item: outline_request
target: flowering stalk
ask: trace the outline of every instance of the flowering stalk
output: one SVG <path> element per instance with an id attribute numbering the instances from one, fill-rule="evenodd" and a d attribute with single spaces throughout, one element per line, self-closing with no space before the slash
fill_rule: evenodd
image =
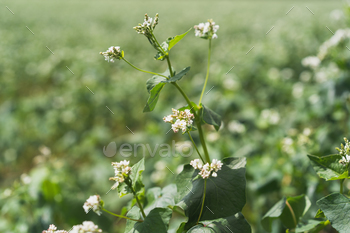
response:
<path id="1" fill-rule="evenodd" d="M 194 146 L 199 156 L 203 163 L 204 163 L 204 160 L 199 151 L 194 141 L 193 140 L 193 139 L 189 131 L 188 130 L 188 134 L 192 143 Z"/>
<path id="2" fill-rule="evenodd" d="M 137 202 L 143 217 L 146 218 L 146 215 L 139 199 L 135 191 L 132 186 L 132 182 L 130 178 L 128 177 L 125 181 L 125 182 L 127 185 L 131 190 Z"/>
<path id="3" fill-rule="evenodd" d="M 210 60 L 211 54 L 211 39 L 209 39 L 209 43 L 208 58 L 207 70 L 205 82 L 202 90 L 199 102 L 199 106 L 201 104 L 204 92 L 206 88 L 207 83 L 209 75 Z"/>
<path id="4" fill-rule="evenodd" d="M 130 218 L 126 216 L 119 215 L 109 211 L 103 208 L 102 209 L 102 210 L 112 215 L 117 217 L 126 219 L 139 222 L 143 222 L 143 220 L 138 220 Z"/>
<path id="5" fill-rule="evenodd" d="M 204 187 L 203 196 L 201 208 L 200 212 L 199 217 L 196 224 L 198 225 L 199 222 L 202 215 L 203 210 L 204 206 L 205 199 L 206 195 L 206 189 L 207 179 L 205 179 L 204 182 Z"/>
<path id="6" fill-rule="evenodd" d="M 154 75 L 161 76 L 167 79 L 169 79 L 169 78 L 161 74 L 156 73 L 149 71 L 143 70 L 135 66 L 123 57 L 122 60 L 123 60 L 132 67 L 139 71 L 146 73 L 152 74 Z"/>

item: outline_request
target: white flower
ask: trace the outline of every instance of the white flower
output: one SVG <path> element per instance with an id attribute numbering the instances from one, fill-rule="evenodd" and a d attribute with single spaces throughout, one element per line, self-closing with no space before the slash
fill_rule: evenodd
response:
<path id="1" fill-rule="evenodd" d="M 119 59 L 119 60 L 123 58 L 124 56 L 124 52 L 122 51 L 121 50 L 119 46 L 110 46 L 106 52 L 100 52 L 100 54 L 104 56 L 106 61 L 110 62 L 114 62 L 114 59 Z"/>
<path id="2" fill-rule="evenodd" d="M 219 25 L 215 25 L 215 22 L 211 19 L 207 21 L 209 22 L 203 23 L 199 23 L 199 24 L 194 26 L 195 30 L 195 36 L 200 37 L 206 39 L 214 39 L 218 38 L 217 34 L 216 33 L 219 28 Z"/>
<path id="3" fill-rule="evenodd" d="M 173 122 L 173 118 L 172 115 L 169 115 L 163 118 L 164 122 L 168 123 L 172 123 Z"/>
<path id="4" fill-rule="evenodd" d="M 312 68 L 316 68 L 320 65 L 321 61 L 318 57 L 313 56 L 309 56 L 309 57 L 304 58 L 301 63 L 302 63 L 303 66 Z"/>
<path id="5" fill-rule="evenodd" d="M 128 166 L 130 162 L 126 160 L 119 162 L 112 162 L 112 166 L 113 166 L 115 171 L 115 175 L 114 177 L 110 177 L 109 180 L 113 180 L 117 182 L 112 186 L 112 190 L 113 189 L 117 188 L 119 184 L 125 181 L 125 176 L 126 178 L 129 174 L 131 170 L 131 167 Z"/>
<path id="6" fill-rule="evenodd" d="M 169 115 L 163 118 L 164 122 L 171 123 L 172 125 L 172 129 L 176 134 L 180 129 L 184 134 L 192 125 L 194 116 L 189 109 L 185 109 L 184 111 L 180 111 L 175 109 L 172 109 L 172 115 Z"/>
<path id="7" fill-rule="evenodd" d="M 335 148 L 340 152 L 338 153 L 344 157 L 338 162 L 340 163 L 344 165 L 344 166 L 348 164 L 349 164 L 350 160 L 350 141 L 346 138 L 344 138 L 345 144 L 346 145 L 341 144 L 341 148 Z"/>
<path id="8" fill-rule="evenodd" d="M 221 170 L 223 164 L 220 160 L 214 159 L 212 160 L 211 164 L 207 163 L 203 165 L 199 159 L 194 159 L 196 160 L 192 160 L 190 164 L 192 166 L 196 169 L 200 170 L 199 175 L 204 179 L 206 179 L 210 177 L 210 175 L 214 177 L 217 177 L 218 174 L 216 173 L 220 170 Z"/>
<path id="9" fill-rule="evenodd" d="M 101 200 L 99 195 L 93 195 L 95 196 L 90 196 L 86 201 L 83 206 L 85 212 L 88 213 L 90 210 L 91 208 L 96 214 L 101 215 L 102 213 L 102 207 Z"/>
<path id="10" fill-rule="evenodd" d="M 51 224 L 48 229 L 49 230 L 45 230 L 41 232 L 44 233 L 68 233 L 67 231 L 61 230 L 56 230 L 57 228 L 55 225 Z"/>
<path id="11" fill-rule="evenodd" d="M 202 167 L 202 162 L 198 159 L 194 159 L 196 160 L 192 160 L 190 163 L 190 165 L 196 169 L 201 169 Z"/>
<path id="12" fill-rule="evenodd" d="M 73 229 L 69 232 L 72 233 L 98 233 L 102 232 L 102 230 L 97 228 L 99 227 L 92 222 L 90 221 L 84 221 L 82 225 L 77 225 L 73 226 Z"/>
<path id="13" fill-rule="evenodd" d="M 158 12 L 155 16 L 154 20 L 146 14 L 145 15 L 144 21 L 142 24 L 138 24 L 138 26 L 133 27 L 136 31 L 137 33 L 142 34 L 143 34 L 148 37 L 152 35 L 152 32 L 155 28 L 158 23 L 159 17 Z"/>

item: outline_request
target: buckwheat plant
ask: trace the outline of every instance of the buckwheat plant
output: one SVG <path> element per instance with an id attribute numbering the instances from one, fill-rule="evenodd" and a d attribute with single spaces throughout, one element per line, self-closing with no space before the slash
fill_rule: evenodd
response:
<path id="1" fill-rule="evenodd" d="M 131 193 L 133 199 L 127 207 L 127 214 L 117 214 L 105 209 L 104 204 L 99 195 L 90 196 L 82 207 L 87 212 L 92 210 L 99 215 L 105 212 L 119 218 L 126 218 L 126 225 L 125 232 L 160 233 L 171 231 L 179 233 L 186 232 L 216 232 L 239 233 L 251 233 L 251 228 L 241 213 L 246 201 L 245 158 L 235 158 L 231 157 L 221 160 L 211 159 L 206 143 L 202 126 L 206 124 L 212 125 L 218 132 L 221 125 L 221 117 L 202 102 L 209 76 L 212 39 L 217 39 L 219 26 L 211 19 L 206 22 L 194 26 L 195 36 L 208 41 L 208 57 L 206 73 L 202 90 L 197 104 L 191 100 L 181 87 L 179 82 L 189 77 L 190 66 L 176 71 L 171 62 L 170 53 L 174 46 L 183 39 L 189 33 L 191 29 L 180 35 L 171 37 L 160 43 L 155 34 L 156 27 L 160 21 L 157 13 L 153 19 L 145 14 L 144 21 L 133 28 L 135 31 L 146 38 L 155 50 L 154 60 L 166 62 L 167 68 L 166 72 L 149 71 L 139 68 L 126 59 L 127 55 L 119 46 L 109 47 L 107 51 L 99 53 L 109 62 L 123 61 L 138 71 L 153 75 L 145 82 L 149 97 L 142 112 L 152 112 L 155 108 L 161 92 L 165 85 L 173 86 L 184 99 L 186 105 L 178 109 L 169 109 L 170 114 L 164 117 L 163 121 L 170 124 L 174 134 L 179 132 L 190 139 L 199 158 L 191 161 L 183 166 L 183 171 L 175 178 L 175 184 L 171 184 L 163 188 L 151 188 L 146 191 L 144 187 L 142 173 L 145 169 L 143 158 L 132 166 L 126 160 L 112 163 L 115 175 L 109 179 L 115 182 L 111 187 L 112 193 L 116 190 L 120 198 Z M 168 229 L 172 216 L 174 212 L 183 216 L 185 220 L 179 225 L 172 229 Z M 192 134 L 199 138 L 201 150 L 193 139 Z"/>

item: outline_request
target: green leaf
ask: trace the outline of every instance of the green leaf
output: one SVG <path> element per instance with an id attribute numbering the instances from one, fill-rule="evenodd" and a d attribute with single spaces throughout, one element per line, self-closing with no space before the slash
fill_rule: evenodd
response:
<path id="1" fill-rule="evenodd" d="M 156 76 L 156 75 L 151 78 L 147 80 L 146 85 L 146 86 L 148 93 L 151 93 L 151 91 L 154 87 L 160 83 L 163 83 L 167 81 L 167 79 L 161 76 Z"/>
<path id="2" fill-rule="evenodd" d="M 241 211 L 246 201 L 245 189 L 246 185 L 245 174 L 245 170 L 246 158 L 227 158 L 223 160 L 223 165 L 221 170 L 217 172 L 217 177 L 210 177 L 207 181 L 206 197 L 202 214 L 200 221 L 229 217 Z M 184 170 L 177 176 L 176 181 L 178 192 L 176 200 L 179 206 L 184 210 L 187 217 L 189 218 L 186 227 L 187 230 L 196 223 L 198 219 L 202 203 L 204 184 L 204 178 L 194 179 L 198 174 L 199 171 L 194 169 L 191 165 L 188 164 L 184 166 Z"/>
<path id="3" fill-rule="evenodd" d="M 186 232 L 185 229 L 186 222 L 182 222 L 178 228 L 176 232 L 177 233 L 181 233 Z"/>
<path id="4" fill-rule="evenodd" d="M 144 170 L 145 169 L 144 164 L 144 158 L 137 163 L 132 166 L 129 178 L 130 178 L 132 182 L 132 186 L 135 191 L 136 195 L 141 196 L 143 196 L 144 192 L 144 186 L 142 180 L 142 176 L 141 174 Z M 124 181 L 123 183 L 119 184 L 118 188 L 119 196 L 120 197 L 122 197 L 130 193 L 132 193 L 132 191 Z"/>
<path id="5" fill-rule="evenodd" d="M 156 233 L 154 232 L 161 233 L 167 233 L 167 231 L 169 224 L 170 219 L 172 215 L 172 210 L 168 208 L 156 208 L 152 210 L 151 210 L 149 214 L 146 217 L 143 222 L 138 222 L 134 223 L 133 227 L 130 231 L 130 226 L 127 225 L 129 231 L 125 231 L 125 233 Z"/>
<path id="6" fill-rule="evenodd" d="M 310 219 L 311 220 L 302 221 L 298 224 L 295 230 L 296 233 L 302 233 L 306 232 L 310 233 L 313 232 L 317 233 L 321 230 L 326 226 L 328 225 L 327 221 L 318 220 Z"/>
<path id="7" fill-rule="evenodd" d="M 338 193 L 333 193 L 317 201 L 316 203 L 324 213 L 327 218 L 331 223 L 332 227 L 336 229 L 339 233 L 348 233 L 350 228 L 350 220 L 349 216 L 350 210 L 350 199 L 345 196 L 345 195 Z"/>
<path id="8" fill-rule="evenodd" d="M 336 155 L 331 155 L 319 157 L 318 156 L 308 155 L 309 158 L 314 169 L 320 178 L 322 178 L 326 180 L 336 180 L 341 179 L 350 178 L 348 172 L 347 167 L 339 163 L 339 160 L 343 159 L 342 158 L 342 156 L 338 154 L 334 154 Z"/>
<path id="9" fill-rule="evenodd" d="M 284 198 L 275 204 L 263 217 L 261 221 L 261 223 L 263 227 L 266 231 L 271 232 L 272 230 L 272 224 L 273 220 L 278 219 L 281 215 L 286 205 L 286 199 L 284 196 Z"/>
<path id="10" fill-rule="evenodd" d="M 177 191 L 176 185 L 174 184 L 170 184 L 162 189 L 158 187 L 152 188 L 147 190 L 146 196 L 146 200 L 144 208 L 145 213 L 147 214 L 153 209 L 157 207 L 163 207 L 174 206 L 175 204 L 174 198 L 175 198 Z"/>
<path id="11" fill-rule="evenodd" d="M 135 206 L 133 206 L 127 214 L 126 216 L 133 219 L 141 219 L 141 213 L 139 207 Z M 127 220 L 126 222 L 125 233 L 132 232 L 132 228 L 133 229 L 136 222 L 136 221 L 131 220 Z"/>
<path id="12" fill-rule="evenodd" d="M 202 107 L 200 111 L 200 115 L 202 118 L 203 122 L 214 126 L 214 128 L 218 131 L 221 125 L 221 119 L 220 115 L 219 115 L 210 109 L 202 105 Z"/>
<path id="13" fill-rule="evenodd" d="M 170 82 L 175 82 L 179 80 L 185 75 L 186 75 L 186 74 L 190 69 L 190 67 L 187 67 L 185 68 L 175 75 L 168 80 L 165 81 Z"/>
<path id="14" fill-rule="evenodd" d="M 193 109 L 194 111 L 198 111 L 199 109 L 199 108 L 196 103 L 195 103 L 191 101 L 192 107 L 191 107 L 188 105 L 185 106 L 178 109 L 180 111 L 184 111 L 186 109 L 191 109 L 189 110 Z"/>
<path id="15" fill-rule="evenodd" d="M 316 218 L 326 218 L 323 211 L 320 209 L 319 209 L 316 214 L 315 217 Z"/>
<path id="16" fill-rule="evenodd" d="M 153 111 L 156 105 L 159 98 L 160 93 L 163 88 L 165 84 L 166 83 L 159 83 L 151 90 L 150 95 L 147 101 L 146 105 L 143 110 L 143 112 L 149 112 Z"/>
<path id="17" fill-rule="evenodd" d="M 301 217 L 307 212 L 311 205 L 311 203 L 307 196 L 303 195 L 298 196 L 294 197 L 283 198 L 270 209 L 264 216 L 261 221 L 263 227 L 266 231 L 271 232 L 272 228 L 272 221 L 276 219 L 280 219 L 284 226 L 290 229 L 294 229 L 296 226 L 295 222 L 298 223 Z M 290 209 L 287 204 L 288 202 L 292 209 L 295 217 L 295 220 L 292 214 Z"/>
<path id="18" fill-rule="evenodd" d="M 170 51 L 170 49 L 176 45 L 179 41 L 183 39 L 186 35 L 192 28 L 191 27 L 188 31 L 180 35 L 176 35 L 174 38 L 170 38 L 168 39 L 169 43 L 168 51 Z"/>
<path id="19" fill-rule="evenodd" d="M 234 215 L 226 218 L 221 218 L 207 221 L 203 221 L 199 222 L 200 224 L 193 227 L 187 232 L 189 233 L 201 233 L 203 232 L 214 233 L 218 232 L 223 233 L 251 233 L 251 228 L 250 226 L 241 213 L 238 213 Z"/>

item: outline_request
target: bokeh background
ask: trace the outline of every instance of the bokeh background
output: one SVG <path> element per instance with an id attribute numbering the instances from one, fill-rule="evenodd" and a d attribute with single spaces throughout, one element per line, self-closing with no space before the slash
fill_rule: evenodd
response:
<path id="1" fill-rule="evenodd" d="M 85 214 L 82 205 L 90 195 L 99 194 L 106 203 L 106 208 L 116 213 L 123 213 L 123 207 L 130 199 L 120 199 L 115 191 L 107 192 L 114 183 L 107 179 L 114 175 L 110 162 L 126 159 L 118 153 L 112 157 L 105 157 L 103 147 L 114 141 L 118 147 L 124 143 L 144 143 L 153 146 L 163 143 L 187 143 L 187 135 L 168 133 L 169 125 L 162 122 L 163 116 L 169 114 L 172 107 L 181 107 L 186 103 L 172 86 L 166 86 L 154 111 L 145 115 L 142 111 L 148 97 L 145 84 L 150 75 L 136 71 L 123 62 L 107 63 L 99 53 L 112 45 L 121 46 L 127 59 L 137 66 L 147 70 L 162 72 L 166 70 L 166 63 L 154 60 L 155 51 L 144 37 L 136 33 L 132 28 L 142 21 L 145 12 L 152 16 L 159 12 L 160 20 L 155 33 L 160 41 L 184 32 L 194 25 L 212 18 L 220 27 L 217 40 L 213 41 L 212 61 L 208 88 L 215 86 L 204 98 L 203 103 L 222 115 L 223 126 L 217 133 L 212 126 L 205 126 L 205 133 L 212 159 L 233 156 L 247 156 L 247 203 L 243 213 L 256 233 L 265 232 L 260 225 L 261 217 L 283 196 L 307 194 L 312 202 L 338 188 L 338 182 L 325 182 L 318 178 L 310 166 L 307 154 L 323 155 L 336 153 L 335 149 L 349 133 L 349 91 L 350 44 L 346 37 L 329 49 L 326 57 L 318 67 L 303 66 L 302 62 L 305 57 L 317 55 L 322 44 L 333 36 L 326 26 L 335 33 L 339 29 L 345 29 L 349 24 L 349 7 L 344 1 L 150 1 L 1 1 L 0 15 L 0 232 L 13 233 L 36 233 L 48 228 L 52 222 L 60 229 L 69 229 L 85 220 L 92 220 L 107 232 L 123 232 L 124 221 L 105 214 L 99 217 L 94 213 Z M 194 37 L 193 30 L 171 52 L 172 64 L 177 71 L 191 65 L 191 71 L 179 83 L 193 101 L 198 102 L 206 71 L 207 41 Z M 165 166 L 178 174 L 182 165 L 196 156 L 195 152 L 191 157 L 146 155 L 145 187 L 162 186 L 175 182 L 175 178 Z M 283 226 L 275 222 L 274 233 L 284 232 Z M 134 163 L 143 158 L 141 153 L 128 158 Z M 308 214 L 312 217 L 317 211 L 315 204 Z M 174 227 L 179 219 L 175 216 L 171 223 Z M 200 143 L 195 132 L 194 139 Z"/>

